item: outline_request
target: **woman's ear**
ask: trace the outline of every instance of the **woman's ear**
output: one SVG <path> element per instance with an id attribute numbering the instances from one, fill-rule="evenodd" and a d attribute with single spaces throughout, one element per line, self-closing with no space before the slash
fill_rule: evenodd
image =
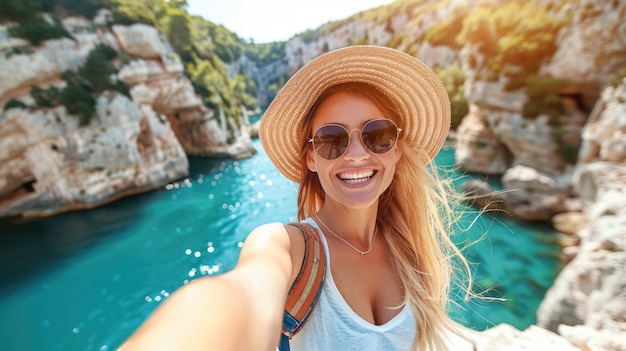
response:
<path id="1" fill-rule="evenodd" d="M 317 172 L 317 170 L 314 158 L 314 152 L 312 147 L 308 147 L 306 154 L 306 161 L 308 169 L 312 172 Z"/>
<path id="2" fill-rule="evenodd" d="M 394 149 L 394 152 L 396 156 L 396 163 L 399 160 L 402 154 L 402 144 L 401 142 L 397 142 Z"/>

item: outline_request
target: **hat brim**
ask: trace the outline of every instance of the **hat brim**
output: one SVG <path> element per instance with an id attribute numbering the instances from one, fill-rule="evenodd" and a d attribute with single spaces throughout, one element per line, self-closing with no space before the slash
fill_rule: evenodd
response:
<path id="1" fill-rule="evenodd" d="M 377 89 L 396 105 L 401 114 L 402 122 L 402 139 L 423 149 L 430 159 L 434 158 L 444 143 L 450 127 L 450 101 L 444 86 L 438 76 L 427 66 L 417 59 L 403 52 L 385 47 L 363 45 L 343 48 L 326 53 L 312 60 L 293 75 L 281 89 L 260 120 L 259 136 L 262 146 L 270 159 L 282 174 L 296 183 L 301 180 L 300 155 L 302 138 L 298 136 L 301 126 L 313 105 L 323 92 L 333 86 L 352 82 L 368 84 Z"/>

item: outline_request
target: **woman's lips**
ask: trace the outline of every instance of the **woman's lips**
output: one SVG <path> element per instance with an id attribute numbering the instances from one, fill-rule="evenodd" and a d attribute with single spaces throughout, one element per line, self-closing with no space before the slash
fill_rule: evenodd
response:
<path id="1" fill-rule="evenodd" d="M 352 172 L 340 173 L 338 176 L 342 181 L 348 184 L 353 185 L 364 183 L 368 181 L 373 177 L 376 172 L 373 170 L 367 170 L 369 171 Z"/>

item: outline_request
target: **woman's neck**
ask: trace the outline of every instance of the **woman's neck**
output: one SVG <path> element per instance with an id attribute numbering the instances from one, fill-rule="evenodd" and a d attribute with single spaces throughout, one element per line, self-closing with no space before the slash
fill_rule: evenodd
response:
<path id="1" fill-rule="evenodd" d="M 373 206 L 366 209 L 347 209 L 344 207 L 338 207 L 325 204 L 313 218 L 317 221 L 321 228 L 330 234 L 336 235 L 358 247 L 366 249 L 370 247 L 377 229 L 376 227 L 377 207 Z"/>

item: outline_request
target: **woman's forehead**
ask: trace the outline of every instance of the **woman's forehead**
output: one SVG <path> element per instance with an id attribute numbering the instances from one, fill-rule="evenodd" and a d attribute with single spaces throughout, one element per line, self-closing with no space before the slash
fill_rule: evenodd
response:
<path id="1" fill-rule="evenodd" d="M 313 129 L 324 124 L 334 123 L 353 128 L 360 127 L 368 121 L 374 119 L 384 117 L 382 112 L 374 103 L 364 96 L 347 92 L 337 92 L 328 96 L 318 107 L 313 116 Z"/>

